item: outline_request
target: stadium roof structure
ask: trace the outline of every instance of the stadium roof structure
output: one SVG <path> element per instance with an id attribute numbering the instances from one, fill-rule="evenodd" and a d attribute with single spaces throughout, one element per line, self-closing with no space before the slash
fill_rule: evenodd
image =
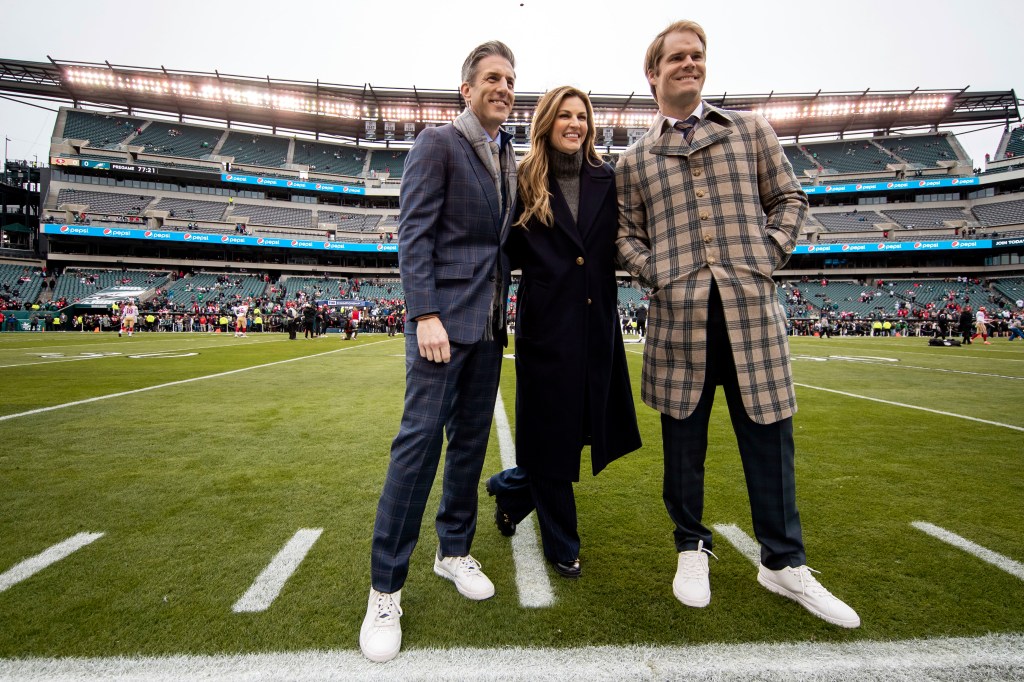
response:
<path id="1" fill-rule="evenodd" d="M 10 98 L 43 100 L 137 115 L 173 116 L 179 120 L 207 120 L 267 128 L 275 132 L 301 133 L 375 143 L 392 138 L 400 144 L 409 131 L 452 120 L 465 106 L 458 89 L 383 88 L 367 83 L 359 86 L 191 71 L 50 59 L 45 62 L 0 59 L 0 91 Z M 705 96 L 705 100 L 722 108 L 753 110 L 765 115 L 781 138 L 794 138 L 865 133 L 888 133 L 925 128 L 937 128 L 1020 122 L 1019 103 L 1014 90 L 972 92 L 968 89 L 916 89 L 908 90 L 758 94 Z M 630 141 L 630 131 L 648 127 L 658 108 L 652 97 L 646 92 L 625 94 L 591 94 L 598 129 L 611 129 L 611 136 L 598 134 L 599 145 L 624 146 Z M 542 93 L 519 93 L 509 124 L 526 126 Z"/>

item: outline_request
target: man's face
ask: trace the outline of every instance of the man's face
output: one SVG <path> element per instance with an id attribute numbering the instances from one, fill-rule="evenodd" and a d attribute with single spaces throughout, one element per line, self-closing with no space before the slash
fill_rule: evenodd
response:
<path id="1" fill-rule="evenodd" d="M 497 134 L 498 129 L 507 119 L 511 112 L 514 101 L 514 90 L 515 74 L 511 64 L 505 58 L 495 55 L 482 58 L 478 63 L 473 83 L 462 83 L 461 93 L 485 130 L 493 137 Z"/>
<path id="2" fill-rule="evenodd" d="M 657 100 L 662 108 L 674 109 L 692 107 L 699 101 L 706 77 L 705 48 L 695 32 L 687 30 L 669 33 L 665 38 L 662 55 L 658 61 L 654 71 L 648 71 L 648 82 L 657 88 Z"/>

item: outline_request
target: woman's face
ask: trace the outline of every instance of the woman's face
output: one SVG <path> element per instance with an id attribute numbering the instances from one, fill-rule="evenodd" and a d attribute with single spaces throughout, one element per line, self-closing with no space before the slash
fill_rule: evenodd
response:
<path id="1" fill-rule="evenodd" d="M 548 141 L 551 147 L 566 154 L 575 154 L 581 147 L 588 131 L 586 107 L 581 99 L 575 96 L 570 96 L 563 99 L 558 108 L 553 126 L 549 135 Z"/>

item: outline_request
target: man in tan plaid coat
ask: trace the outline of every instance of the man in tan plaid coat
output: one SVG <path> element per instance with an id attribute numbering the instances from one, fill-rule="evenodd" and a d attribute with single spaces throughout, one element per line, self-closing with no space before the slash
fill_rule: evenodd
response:
<path id="1" fill-rule="evenodd" d="M 642 376 L 642 399 L 661 413 L 664 448 L 664 499 L 674 525 L 678 564 L 672 591 L 687 606 L 704 607 L 711 601 L 707 555 L 712 551 L 712 532 L 702 524 L 705 460 L 709 419 L 717 384 L 724 388 L 746 478 L 755 534 L 762 548 L 758 580 L 765 588 L 794 600 L 828 622 L 851 629 L 861 624 L 856 612 L 822 587 L 807 568 L 796 501 L 792 418 L 796 405 L 784 316 L 771 274 L 788 260 L 807 212 L 807 200 L 769 123 L 758 114 L 718 109 L 700 99 L 706 75 L 706 35 L 696 22 L 680 21 L 669 26 L 651 42 L 644 69 L 660 111 L 648 133 L 618 158 L 617 180 L 620 208 L 619 251 L 625 268 L 652 290 Z"/>

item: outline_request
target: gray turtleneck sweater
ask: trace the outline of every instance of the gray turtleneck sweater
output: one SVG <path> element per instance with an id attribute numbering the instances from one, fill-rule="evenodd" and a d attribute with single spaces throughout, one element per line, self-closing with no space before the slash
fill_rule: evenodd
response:
<path id="1" fill-rule="evenodd" d="M 569 207 L 574 223 L 578 220 L 580 181 L 580 174 L 583 157 L 582 149 L 571 155 L 559 151 L 552 148 L 549 151 L 549 166 Z"/>

